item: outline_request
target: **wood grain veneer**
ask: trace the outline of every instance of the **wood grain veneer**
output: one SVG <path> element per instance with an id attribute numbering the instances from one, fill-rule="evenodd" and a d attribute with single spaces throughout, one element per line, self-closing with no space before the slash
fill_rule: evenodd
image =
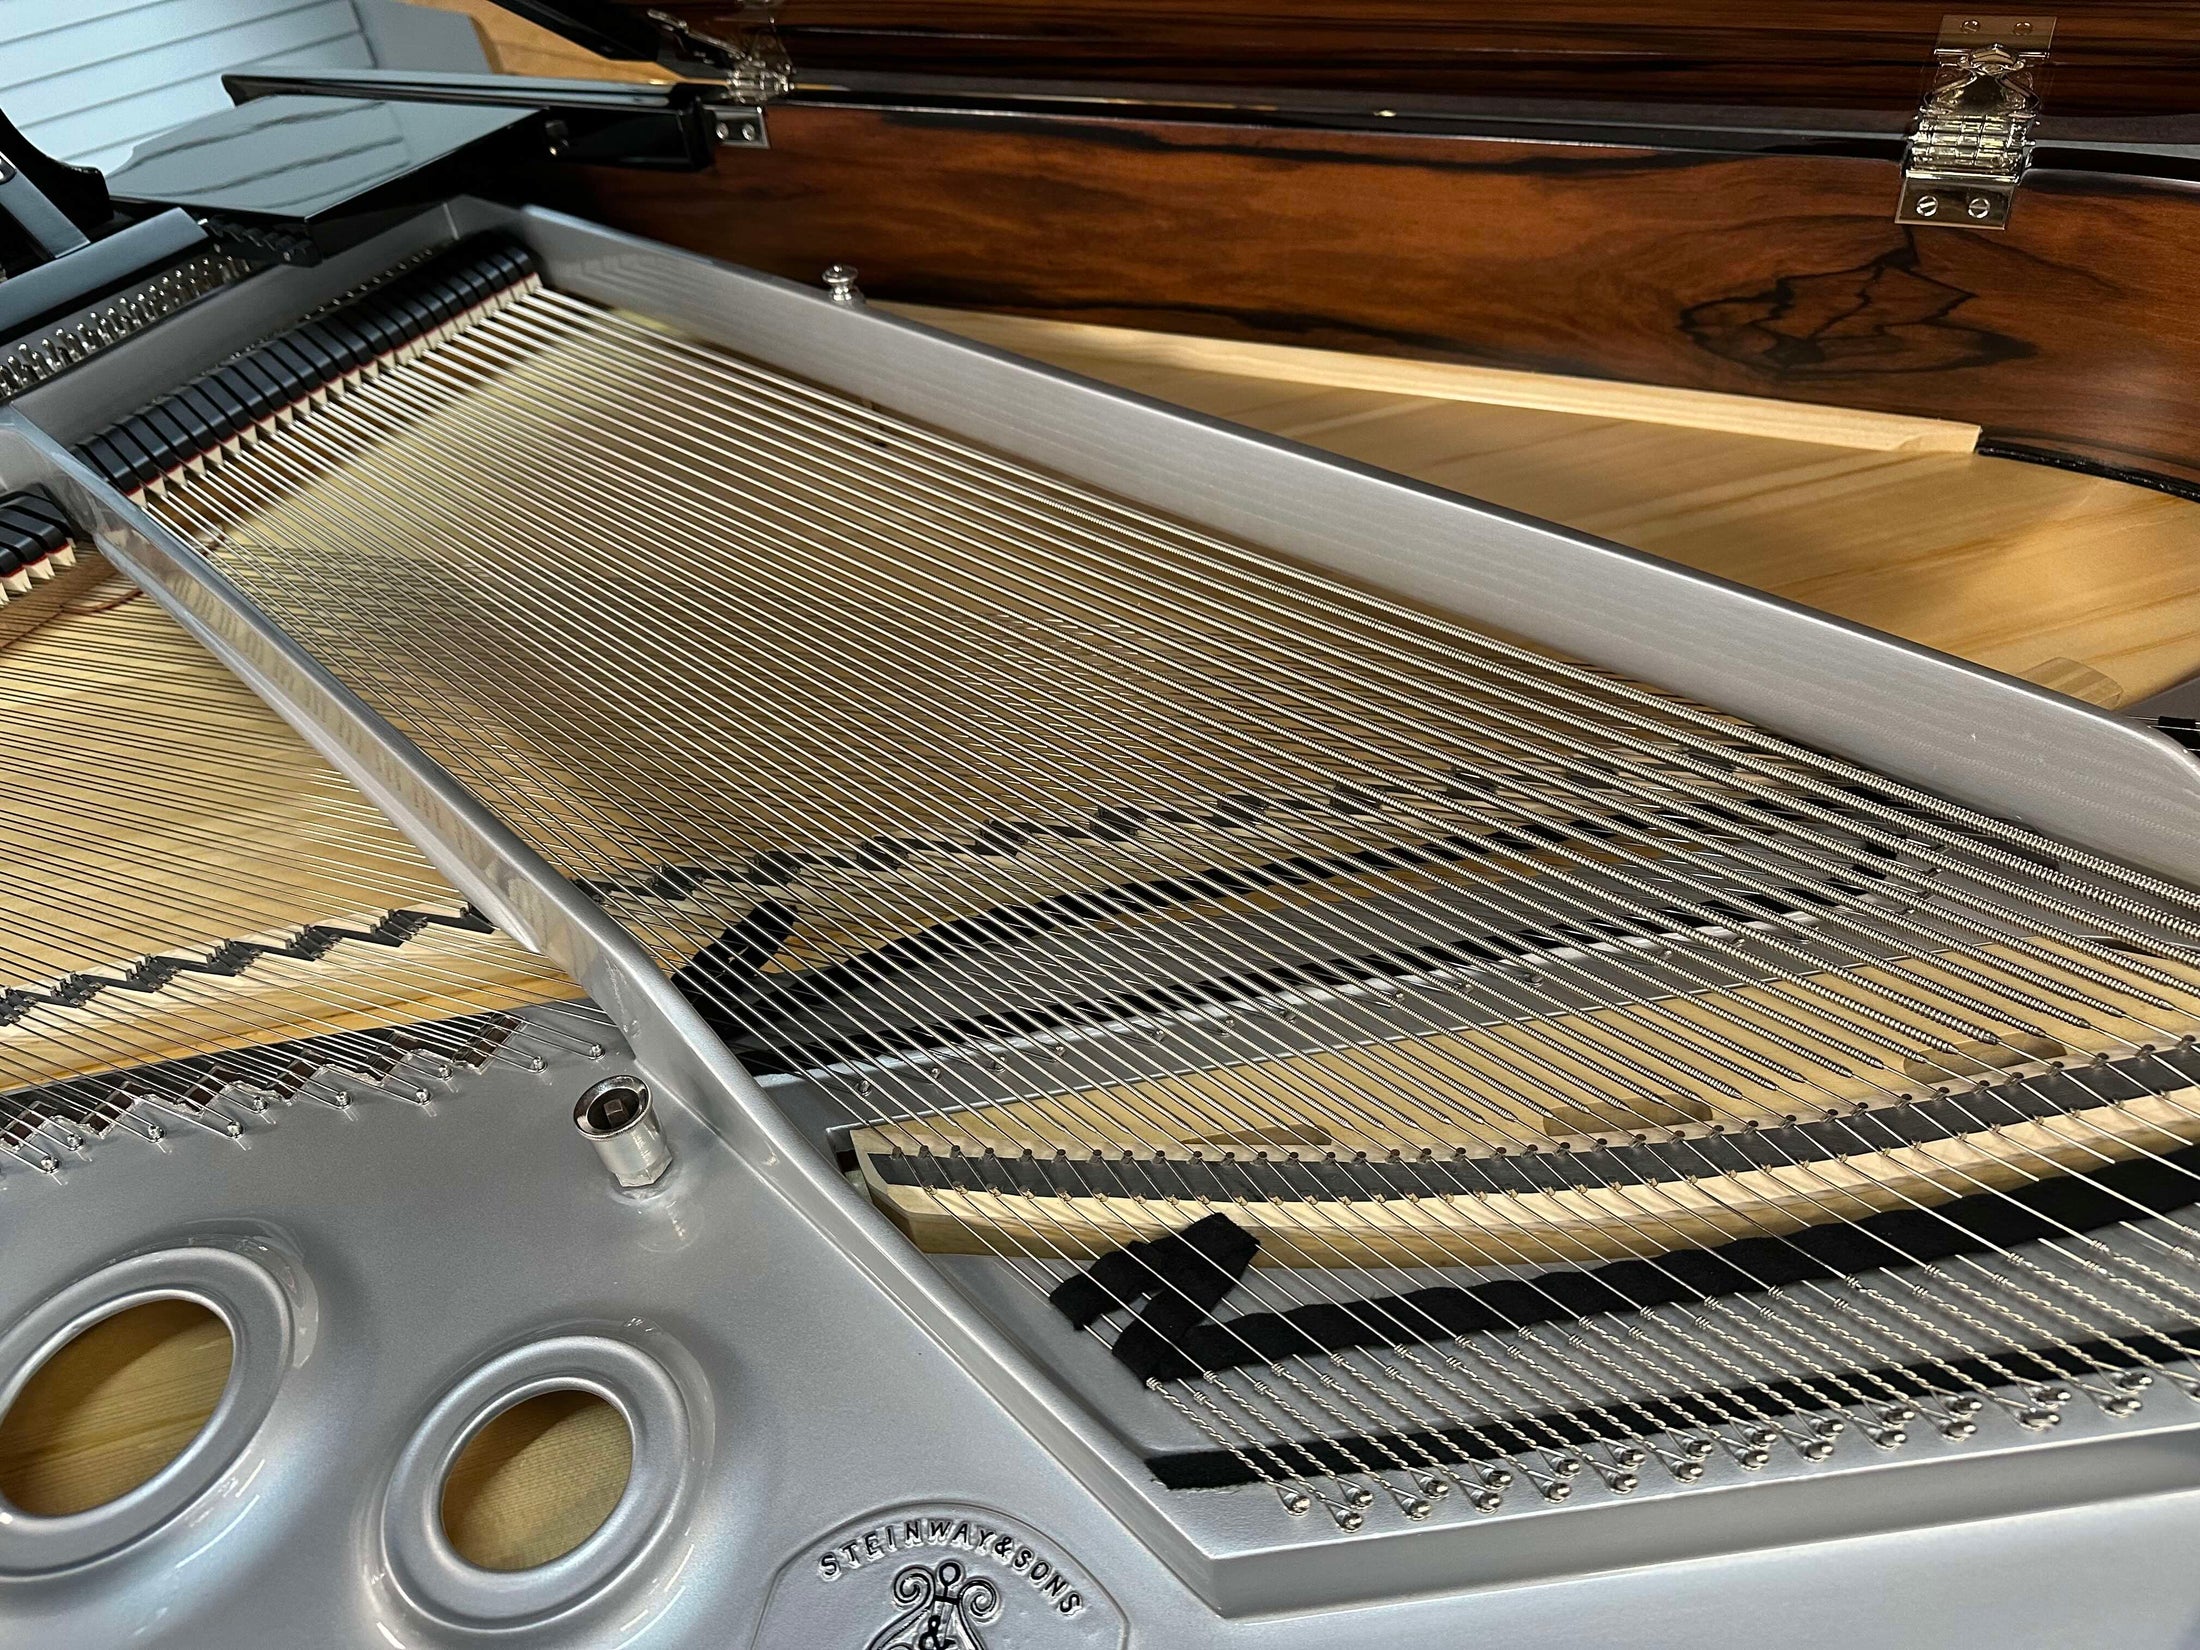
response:
<path id="1" fill-rule="evenodd" d="M 856 264 L 872 297 L 1837 406 L 1977 424 L 1993 442 L 2200 486 L 2200 321 L 2188 299 L 2200 266 L 2200 212 L 2178 186 L 2036 170 L 2004 235 L 1900 227 L 1892 221 L 1897 168 L 1871 159 L 1754 156 L 1096 119 L 1029 119 L 788 106 L 771 113 L 772 149 L 725 153 L 702 175 L 547 169 L 531 184 L 546 199 L 622 228 L 808 282 L 833 261 Z"/>
<path id="2" fill-rule="evenodd" d="M 1428 96 L 1589 98 L 1903 111 L 1913 107 L 1944 14 L 1954 9 L 1942 0 L 1795 0 L 1776 8 L 1734 0 L 1520 0 L 1466 7 L 1444 0 L 1217 0 L 1194 6 L 1163 0 L 966 0 L 947 7 L 896 0 L 788 0 L 770 9 L 780 36 L 805 80 L 855 74 L 1374 91 Z M 2063 0 L 2028 11 L 2055 16 L 2053 110 L 2120 115 L 2199 107 L 2200 14 L 2165 0 Z M 724 38 L 756 26 L 759 8 L 730 0 L 625 0 Z"/>

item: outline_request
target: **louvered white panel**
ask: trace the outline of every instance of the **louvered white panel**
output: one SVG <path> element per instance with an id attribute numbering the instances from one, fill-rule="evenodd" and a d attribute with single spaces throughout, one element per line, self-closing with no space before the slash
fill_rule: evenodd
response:
<path id="1" fill-rule="evenodd" d="M 273 60 L 333 67 L 365 67 L 374 64 L 360 12 L 347 0 L 0 0 L 0 105 L 33 141 L 58 157 L 111 170 L 125 161 L 139 140 L 229 105 L 219 80 L 222 72 Z"/>

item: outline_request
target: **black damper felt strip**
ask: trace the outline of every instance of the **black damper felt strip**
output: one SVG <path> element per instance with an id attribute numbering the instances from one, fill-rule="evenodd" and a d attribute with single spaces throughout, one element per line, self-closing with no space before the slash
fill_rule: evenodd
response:
<path id="1" fill-rule="evenodd" d="M 0 988 L 0 1028 L 15 1024 L 35 1009 L 51 1005 L 81 1008 L 108 991 L 156 992 L 185 973 L 234 978 L 264 956 L 310 962 L 320 960 L 340 942 L 349 941 L 399 947 L 433 925 L 480 933 L 492 931 L 489 922 L 469 906 L 455 916 L 408 909 L 388 911 L 366 929 L 346 929 L 323 924 L 305 925 L 289 943 L 278 946 L 237 939 L 225 941 L 202 956 L 156 955 L 142 958 L 118 975 L 81 971 L 36 989 Z"/>
<path id="2" fill-rule="evenodd" d="M 40 560 L 58 550 L 73 537 L 73 532 L 49 501 L 28 492 L 18 492 L 0 499 L 0 524 L 28 561 Z"/>
<path id="3" fill-rule="evenodd" d="M 1545 1412 L 1513 1424 L 1494 1420 L 1466 1429 L 1371 1435 L 1384 1456 L 1456 1464 L 1538 1452 L 1555 1443 L 1571 1448 L 1724 1424 L 1734 1413 L 1811 1414 L 1853 1405 L 1856 1396 L 1828 1378 L 1806 1378 L 1671 1394 L 1635 1402 L 1616 1402 L 1582 1410 Z M 1848 1385 L 1911 1399 L 1958 1394 L 2007 1383 L 2064 1380 L 2104 1370 L 2142 1369 L 2150 1362 L 2179 1362 L 2200 1351 L 2200 1327 L 2185 1325 L 2123 1338 L 1996 1352 L 1991 1363 L 1979 1357 L 1880 1367 L 1848 1374 Z M 1370 1440 L 1357 1437 L 1346 1440 L 1315 1438 L 1266 1445 L 1246 1444 L 1243 1451 L 1279 1477 L 1363 1474 Z M 1263 1481 L 1240 1455 L 1220 1449 L 1171 1452 L 1147 1458 L 1146 1466 L 1170 1489 L 1230 1488 Z"/>
<path id="4" fill-rule="evenodd" d="M 289 351 L 277 348 L 271 343 L 254 351 L 249 358 L 264 370 L 274 381 L 285 405 L 303 400 L 313 388 L 306 376 L 302 360 Z"/>
<path id="5" fill-rule="evenodd" d="M 108 436 L 100 435 L 90 439 L 80 451 L 87 462 L 113 486 L 120 487 L 129 484 L 132 466 L 114 446 Z"/>
<path id="6" fill-rule="evenodd" d="M 1749 1238 L 1708 1249 L 1675 1251 L 1653 1260 L 1623 1260 L 1584 1269 L 1550 1269 L 1522 1279 L 1498 1279 L 1466 1287 L 1442 1286 L 1349 1303 L 1325 1303 L 1195 1322 L 1166 1340 L 1145 1333 L 1120 1339 L 1115 1354 L 1139 1379 L 1184 1380 L 1212 1371 L 1360 1347 L 1417 1344 L 1745 1293 L 1972 1255 L 2189 1207 L 2200 1200 L 2200 1147 L 2189 1147 L 2158 1159 L 2138 1159 L 2078 1176 L 2063 1175 L 2004 1193 L 1981 1192 L 1926 1210 L 1901 1210 L 1811 1227 L 1784 1237 Z"/>
<path id="7" fill-rule="evenodd" d="M 262 358 L 272 360 L 283 372 L 285 385 L 291 388 L 293 399 L 303 399 L 322 386 L 326 379 L 311 355 L 289 337 L 278 337 L 268 341 L 258 352 Z"/>
<path id="8" fill-rule="evenodd" d="M 1209 1320 L 1209 1314 L 1236 1285 L 1258 1251 L 1258 1239 L 1219 1212 L 1206 1217 L 1178 1233 L 1109 1251 L 1083 1272 L 1059 1282 L 1047 1299 L 1081 1328 L 1146 1298 L 1150 1304 L 1116 1339 L 1114 1355 L 1135 1369 L 1142 1362 L 1165 1361 L 1171 1349 Z"/>
<path id="9" fill-rule="evenodd" d="M 1221 1213 L 1203 1218 L 1181 1232 L 1111 1250 L 1083 1271 L 1059 1282 L 1047 1297 L 1079 1329 L 1113 1312 L 1127 1310 L 1155 1292 L 1174 1292 L 1215 1306 L 1234 1287 L 1258 1249 L 1258 1240 Z"/>
<path id="10" fill-rule="evenodd" d="M 737 1027 L 743 1024 L 734 1005 L 754 997 L 764 985 L 763 969 L 794 931 L 800 920 L 799 908 L 788 902 L 764 899 L 719 934 L 673 975 L 670 982 L 717 1028 Z"/>
<path id="11" fill-rule="evenodd" d="M 310 323 L 275 341 L 271 347 L 279 345 L 305 361 L 316 388 L 325 385 L 341 376 L 347 365 Z"/>
<path id="12" fill-rule="evenodd" d="M 78 447 L 78 455 L 119 485 L 140 486 L 210 450 L 241 427 L 231 403 L 261 419 L 440 325 L 532 272 L 532 258 L 522 247 L 468 242 L 323 316 L 270 339 Z"/>
<path id="13" fill-rule="evenodd" d="M 51 547 L 57 548 L 75 535 L 75 530 L 64 511 L 37 485 L 9 494 L 5 503 L 21 519 L 43 531 Z"/>
<path id="14" fill-rule="evenodd" d="M 0 512 L 0 549 L 4 549 L 9 561 L 8 572 L 46 560 L 50 552 L 39 540 L 36 535 L 6 520 L 4 514 Z"/>

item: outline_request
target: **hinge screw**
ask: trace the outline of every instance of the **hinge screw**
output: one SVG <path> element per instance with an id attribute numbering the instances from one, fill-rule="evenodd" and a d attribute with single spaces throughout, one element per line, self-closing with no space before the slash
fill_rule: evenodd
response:
<path id="1" fill-rule="evenodd" d="M 1917 197 L 1914 206 L 1916 215 L 1923 218 L 1930 218 L 1936 215 L 1939 209 L 1939 202 L 1936 196 L 1928 194 Z"/>
<path id="2" fill-rule="evenodd" d="M 1983 220 L 1989 217 L 1993 210 L 1993 203 L 1990 197 L 1981 194 L 1970 196 L 1967 206 L 1968 215 L 1975 220 Z"/>

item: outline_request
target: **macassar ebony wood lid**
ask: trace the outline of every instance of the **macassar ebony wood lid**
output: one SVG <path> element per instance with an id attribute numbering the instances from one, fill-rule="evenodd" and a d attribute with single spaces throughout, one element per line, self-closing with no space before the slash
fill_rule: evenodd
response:
<path id="1" fill-rule="evenodd" d="M 802 280 L 850 263 L 872 297 L 1862 408 L 1978 424 L 1984 450 L 2099 471 L 2200 496 L 2200 330 L 2189 295 L 2200 282 L 2200 3 L 2078 0 L 2017 15 L 1948 13 L 1944 1 L 1508 0 L 1469 7 L 1442 0 L 937 0 L 782 0 L 501 0 L 575 38 L 613 33 L 761 56 L 785 69 L 766 149 L 723 153 L 706 174 L 653 177 L 565 168 L 528 184 L 535 196 L 638 232 Z M 2027 60 L 2003 106 L 2024 116 L 2014 181 L 1992 199 L 1935 184 L 1918 151 L 1949 39 L 1972 21 Z"/>
<path id="2" fill-rule="evenodd" d="M 761 7 L 732 0 L 618 0 L 628 11 L 661 13 L 705 35 L 734 39 L 769 19 L 803 83 L 946 77 L 1035 84 L 1105 82 L 1161 87 L 1369 93 L 1442 98 L 1520 98 L 1885 112 L 1906 117 L 1914 109 L 1945 13 L 1942 0 L 1785 0 L 1518 0 L 1468 6 L 1452 0 L 1201 0 L 793 0 Z M 2200 112 L 2200 5 L 2135 0 L 2069 0 L 2063 4 L 2007 8 L 2055 15 L 2054 110 L 2066 115 L 2122 118 Z"/>

